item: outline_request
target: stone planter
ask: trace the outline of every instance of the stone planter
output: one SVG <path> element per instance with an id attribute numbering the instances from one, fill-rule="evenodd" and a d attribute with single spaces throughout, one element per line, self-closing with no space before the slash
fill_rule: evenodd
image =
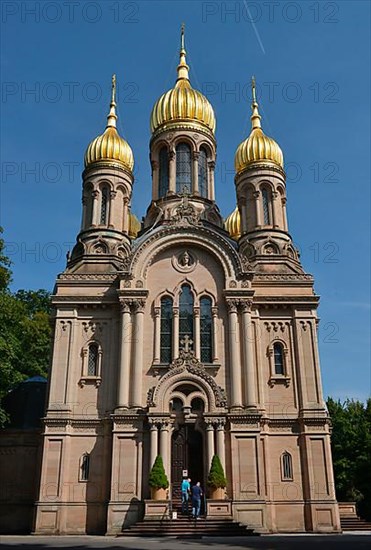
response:
<path id="1" fill-rule="evenodd" d="M 207 518 L 220 519 L 228 519 L 232 518 L 231 500 L 227 500 L 223 498 L 222 500 L 207 500 L 207 508 L 206 512 Z"/>
<path id="2" fill-rule="evenodd" d="M 170 519 L 169 512 L 169 507 L 170 501 L 166 499 L 164 500 L 144 500 L 145 505 L 145 509 L 144 520 L 161 520 L 161 521 Z"/>
<path id="3" fill-rule="evenodd" d="M 214 500 L 223 500 L 225 497 L 225 488 L 215 488 L 211 487 L 209 491 L 210 491 L 210 494 L 209 499 Z"/>
<path id="4" fill-rule="evenodd" d="M 151 499 L 157 501 L 163 501 L 167 499 L 167 490 L 162 488 L 151 488 Z"/>

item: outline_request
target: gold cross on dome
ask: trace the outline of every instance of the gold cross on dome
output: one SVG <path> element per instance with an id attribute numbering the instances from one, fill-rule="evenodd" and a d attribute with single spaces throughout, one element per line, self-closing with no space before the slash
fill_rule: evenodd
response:
<path id="1" fill-rule="evenodd" d="M 193 343 L 193 340 L 188 336 L 190 335 L 185 335 L 183 339 L 180 342 L 182 346 L 184 351 L 187 353 L 191 351 L 191 347 Z"/>

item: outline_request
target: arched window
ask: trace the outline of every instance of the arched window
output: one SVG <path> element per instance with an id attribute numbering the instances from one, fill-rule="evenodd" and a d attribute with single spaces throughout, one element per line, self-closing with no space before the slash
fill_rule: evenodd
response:
<path id="1" fill-rule="evenodd" d="M 161 300 L 161 325 L 160 348 L 160 361 L 164 363 L 170 363 L 172 359 L 172 333 L 173 311 L 173 302 L 172 298 L 168 297 L 163 297 Z"/>
<path id="2" fill-rule="evenodd" d="M 183 344 L 182 342 L 186 336 L 187 336 L 193 340 L 193 306 L 194 302 L 192 293 L 189 285 L 183 285 L 181 289 L 179 300 L 179 338 L 180 348 L 182 348 Z"/>
<path id="3" fill-rule="evenodd" d="M 89 345 L 88 358 L 88 364 L 87 375 L 90 376 L 98 376 L 98 354 L 99 352 L 98 345 L 94 343 L 93 343 Z"/>
<path id="4" fill-rule="evenodd" d="M 101 205 L 100 220 L 100 224 L 105 225 L 107 224 L 108 212 L 108 195 L 109 191 L 108 191 L 107 187 L 103 187 L 101 191 Z"/>
<path id="5" fill-rule="evenodd" d="M 168 152 L 166 147 L 162 147 L 159 153 L 159 197 L 165 196 L 168 190 L 169 185 L 168 181 L 169 177 Z"/>
<path id="6" fill-rule="evenodd" d="M 173 412 L 181 412 L 183 407 L 183 403 L 181 399 L 178 397 L 174 397 L 170 403 L 170 410 Z"/>
<path id="7" fill-rule="evenodd" d="M 193 413 L 204 412 L 205 406 L 204 400 L 199 397 L 196 397 L 192 399 L 191 404 L 191 412 Z"/>
<path id="8" fill-rule="evenodd" d="M 277 375 L 284 375 L 284 353 L 283 346 L 280 342 L 275 342 L 273 346 L 274 363 L 275 373 Z"/>
<path id="9" fill-rule="evenodd" d="M 286 451 L 282 454 L 281 459 L 281 470 L 282 480 L 293 480 L 293 473 L 292 458 L 291 454 Z"/>
<path id="10" fill-rule="evenodd" d="M 212 363 L 212 313 L 211 309 L 212 305 L 211 299 L 208 297 L 202 297 L 200 301 L 200 340 L 201 362 L 206 363 Z"/>
<path id="11" fill-rule="evenodd" d="M 186 143 L 181 143 L 176 146 L 176 192 L 180 194 L 185 192 L 186 193 L 191 193 L 191 150 L 190 146 Z"/>
<path id="12" fill-rule="evenodd" d="M 198 179 L 199 191 L 201 196 L 206 198 L 208 197 L 207 180 L 207 154 L 205 149 L 201 147 L 200 151 L 198 163 Z"/>
<path id="13" fill-rule="evenodd" d="M 271 223 L 270 208 L 270 193 L 268 189 L 263 187 L 262 192 L 263 212 L 263 216 L 264 224 L 266 225 L 270 225 Z"/>
<path id="14" fill-rule="evenodd" d="M 89 477 L 90 460 L 90 456 L 87 452 L 81 457 L 80 462 L 80 481 L 88 481 Z"/>

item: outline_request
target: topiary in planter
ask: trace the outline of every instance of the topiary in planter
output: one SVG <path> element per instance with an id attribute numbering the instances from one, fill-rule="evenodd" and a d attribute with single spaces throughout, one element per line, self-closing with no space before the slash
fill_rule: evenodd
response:
<path id="1" fill-rule="evenodd" d="M 159 454 L 156 458 L 149 475 L 149 486 L 153 489 L 166 489 L 170 486 L 164 469 L 162 457 Z"/>
<path id="2" fill-rule="evenodd" d="M 223 489 L 226 487 L 227 483 L 224 473 L 224 471 L 218 455 L 213 455 L 210 471 L 208 477 L 207 484 L 211 491 L 211 498 L 216 498 L 221 499 L 224 495 Z"/>

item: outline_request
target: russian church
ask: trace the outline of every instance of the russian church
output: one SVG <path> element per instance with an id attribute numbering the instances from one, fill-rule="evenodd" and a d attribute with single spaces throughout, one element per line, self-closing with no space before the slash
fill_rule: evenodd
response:
<path id="1" fill-rule="evenodd" d="M 191 85 L 182 30 L 179 62 L 175 85 L 155 102 L 151 116 L 150 160 L 152 171 L 152 198 L 141 223 L 131 211 L 132 194 L 135 190 L 133 151 L 117 129 L 115 76 L 105 131 L 87 146 L 82 182 L 82 224 L 65 270 L 57 278 L 53 299 L 55 314 L 52 358 L 43 433 L 41 477 L 35 511 L 35 534 L 117 533 L 142 518 L 145 502 L 150 501 L 149 473 L 157 455 L 161 456 L 169 482 L 168 499 L 174 498 L 185 474 L 205 487 L 212 457 L 218 454 L 227 480 L 225 498 L 231 518 L 260 532 L 336 532 L 340 530 L 330 450 L 330 422 L 323 399 L 317 339 L 318 296 L 314 293 L 312 276 L 304 271 L 288 229 L 283 153 L 278 144 L 264 133 L 253 79 L 251 132 L 235 151 L 236 209 L 224 220 L 215 201 L 216 121 L 213 109 L 206 97 Z"/>

